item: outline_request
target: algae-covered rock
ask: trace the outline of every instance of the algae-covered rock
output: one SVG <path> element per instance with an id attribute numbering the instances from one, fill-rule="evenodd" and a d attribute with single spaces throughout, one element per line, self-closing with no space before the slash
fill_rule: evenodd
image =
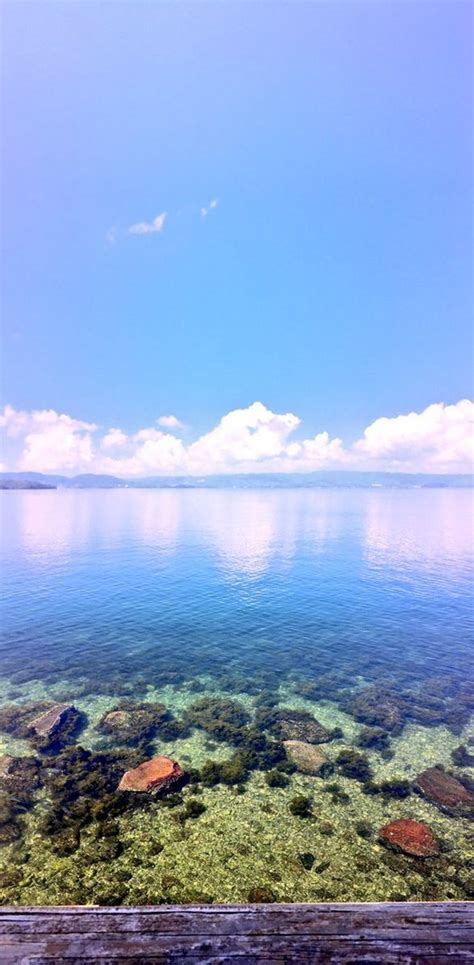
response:
<path id="1" fill-rule="evenodd" d="M 8 755 L 2 755 L 0 758 L 0 787 L 8 792 L 17 796 L 27 795 L 41 786 L 40 765 L 40 761 L 34 757 L 15 757 Z"/>
<path id="2" fill-rule="evenodd" d="M 11 768 L 15 758 L 7 754 L 3 755 L 0 755 L 0 780 L 5 777 L 8 777 L 9 773 L 11 773 Z"/>
<path id="3" fill-rule="evenodd" d="M 206 811 L 206 807 L 201 801 L 191 798 L 186 801 L 185 807 L 183 813 L 183 820 L 192 819 L 196 819 Z"/>
<path id="4" fill-rule="evenodd" d="M 370 687 L 358 693 L 350 700 L 348 709 L 357 720 L 393 733 L 399 733 L 403 726 L 405 718 L 405 709 L 402 701 L 390 691 L 375 687 Z"/>
<path id="5" fill-rule="evenodd" d="M 334 767 L 325 755 L 316 745 L 297 740 L 288 740 L 283 742 L 287 754 L 291 762 L 295 764 L 298 771 L 306 774 L 324 776 L 328 775 L 333 771 Z"/>
<path id="6" fill-rule="evenodd" d="M 189 727 L 196 727 L 203 730 L 213 739 L 241 746 L 253 739 L 253 743 L 260 741 L 263 745 L 265 741 L 264 735 L 246 726 L 250 719 L 244 707 L 236 701 L 229 699 L 206 697 L 194 702 L 184 713 L 184 723 Z"/>
<path id="7" fill-rule="evenodd" d="M 474 754 L 470 753 L 465 745 L 460 745 L 451 752 L 451 758 L 454 764 L 459 767 L 474 767 Z"/>
<path id="8" fill-rule="evenodd" d="M 7 844 L 17 840 L 23 835 L 23 818 L 25 814 L 34 804 L 34 793 L 41 785 L 40 767 L 38 759 L 31 757 L 16 758 L 10 755 L 1 755 L 0 760 L 0 843 Z"/>
<path id="9" fill-rule="evenodd" d="M 52 837 L 51 846 L 54 853 L 61 857 L 69 855 L 75 852 L 79 846 L 80 840 L 78 828 L 74 827 L 67 827 Z"/>
<path id="10" fill-rule="evenodd" d="M 15 705 L 6 705 L 0 709 L 0 731 L 8 734 L 17 738 L 24 738 L 28 736 L 32 721 L 41 714 L 43 714 L 51 708 L 51 704 L 44 701 L 27 704 Z"/>
<path id="11" fill-rule="evenodd" d="M 206 697 L 194 702 L 186 711 L 186 716 L 192 724 L 205 730 L 209 730 L 217 722 L 238 726 L 242 726 L 249 722 L 249 716 L 244 707 L 236 701 L 229 699 Z"/>
<path id="12" fill-rule="evenodd" d="M 373 834 L 371 823 L 363 819 L 361 819 L 355 822 L 355 829 L 358 836 L 366 840 L 371 838 Z"/>
<path id="13" fill-rule="evenodd" d="M 362 754 L 351 748 L 349 748 L 340 752 L 336 759 L 337 766 L 341 773 L 346 777 L 363 782 L 368 781 L 372 778 L 372 773 L 368 759 L 366 755 Z"/>
<path id="14" fill-rule="evenodd" d="M 261 727 L 266 728 L 277 737 L 284 741 L 291 740 L 297 740 L 315 744 L 327 742 L 333 738 L 331 732 L 326 728 L 309 712 L 290 708 L 268 708 L 257 713 L 257 722 Z"/>
<path id="15" fill-rule="evenodd" d="M 359 747 L 379 750 L 383 750 L 388 747 L 390 742 L 388 733 L 380 727 L 365 727 L 360 733 L 357 739 L 357 743 Z"/>
<path id="16" fill-rule="evenodd" d="M 275 768 L 268 771 L 265 775 L 265 781 L 268 786 L 274 788 L 280 788 L 287 787 L 289 783 L 289 778 L 287 774 L 283 771 Z"/>
<path id="17" fill-rule="evenodd" d="M 261 886 L 263 887 L 255 887 L 250 890 L 247 897 L 248 902 L 253 903 L 272 903 L 276 901 L 276 896 L 269 888 Z"/>
<path id="18" fill-rule="evenodd" d="M 303 795 L 296 795 L 289 801 L 289 808 L 291 815 L 303 818 L 307 818 L 311 816 L 312 812 L 312 800 L 309 796 Z"/>
<path id="19" fill-rule="evenodd" d="M 177 762 L 165 756 L 158 756 L 140 764 L 135 768 L 125 772 L 120 781 L 117 790 L 135 792 L 141 792 L 157 794 L 168 790 L 178 785 L 184 777 L 184 772 Z"/>
<path id="20" fill-rule="evenodd" d="M 167 720 L 169 715 L 165 706 L 160 703 L 146 703 L 138 704 L 129 700 L 124 700 L 105 713 L 98 724 L 98 730 L 115 738 L 118 745 L 125 744 L 134 744 L 154 736 L 162 723 Z"/>

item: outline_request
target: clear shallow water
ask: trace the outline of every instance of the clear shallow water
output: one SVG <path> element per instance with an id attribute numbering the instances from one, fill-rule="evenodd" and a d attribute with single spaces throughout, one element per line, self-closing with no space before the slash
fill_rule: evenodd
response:
<path id="1" fill-rule="evenodd" d="M 58 869 L 67 901 L 193 900 L 195 894 L 218 900 L 245 900 L 254 886 L 285 900 L 450 896 L 439 889 L 451 887 L 454 897 L 465 897 L 464 871 L 469 862 L 469 826 L 464 815 L 448 815 L 420 796 L 367 795 L 362 781 L 345 776 L 336 760 L 342 749 L 354 749 L 367 720 L 354 700 L 371 685 L 401 701 L 400 722 L 387 733 L 390 756 L 373 747 L 364 749 L 376 779 L 396 777 L 412 780 L 423 767 L 440 763 L 464 777 L 470 769 L 453 761 L 452 752 L 469 741 L 472 668 L 472 492 L 456 490 L 372 490 L 308 491 L 72 491 L 2 493 L 2 703 L 9 707 L 63 699 L 88 716 L 76 741 L 93 750 L 115 750 L 118 742 L 100 732 L 100 718 L 123 698 L 146 703 L 161 701 L 177 721 L 202 696 L 237 700 L 270 740 L 276 737 L 258 706 L 305 708 L 327 727 L 342 727 L 343 734 L 321 747 L 337 768 L 329 780 L 339 784 L 339 792 L 325 792 L 323 778 L 292 774 L 285 788 L 269 788 L 263 761 L 238 783 L 198 787 L 207 810 L 197 819 L 177 821 L 182 803 L 173 808 L 154 807 L 117 816 L 117 855 L 98 870 L 91 857 L 90 836 L 99 832 L 92 819 L 81 825 L 78 846 L 70 855 L 58 852 L 52 831 L 38 825 L 49 788 L 39 788 L 20 821 L 24 860 L 5 891 L 5 901 L 56 901 Z M 416 859 L 391 854 L 376 840 L 380 822 L 409 815 L 427 821 L 449 850 L 432 860 L 429 876 Z M 232 741 L 210 739 L 209 728 L 190 726 L 185 734 L 155 733 L 146 750 L 174 754 L 188 768 L 231 758 L 237 747 Z M 0 736 L 7 753 L 31 753 L 29 742 L 8 726 Z M 296 792 L 310 795 L 317 818 L 301 819 L 288 811 Z M 29 833 L 41 839 L 41 882 L 28 849 Z M 248 855 L 240 852 L 257 814 L 262 825 Z M 314 853 L 321 871 L 305 870 L 297 854 Z M 337 855 L 361 864 L 346 880 Z M 364 839 L 355 829 L 362 818 L 371 825 L 372 835 Z M 161 850 L 153 859 L 145 844 L 158 836 Z M 13 845 L 7 836 L 4 849 L 8 863 Z M 452 877 L 447 881 L 446 853 L 451 856 Z M 228 858 L 222 858 L 222 840 L 227 840 Z M 334 826 L 329 834 L 320 831 L 325 822 Z M 343 790 L 349 801 L 333 800 Z M 207 854 L 206 872 L 198 870 Z"/>

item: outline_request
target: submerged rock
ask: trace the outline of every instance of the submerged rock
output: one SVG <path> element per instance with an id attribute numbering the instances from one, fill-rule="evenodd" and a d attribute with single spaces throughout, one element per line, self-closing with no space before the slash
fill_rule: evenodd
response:
<path id="1" fill-rule="evenodd" d="M 454 764 L 459 767 L 474 767 L 474 755 L 470 753 L 465 745 L 460 745 L 451 752 L 451 758 Z"/>
<path id="2" fill-rule="evenodd" d="M 357 746 L 365 748 L 370 748 L 378 750 L 383 750 L 387 748 L 389 744 L 389 736 L 387 732 L 379 727 L 365 727 L 362 730 L 357 739 Z"/>
<path id="3" fill-rule="evenodd" d="M 12 773 L 12 768 L 15 758 L 7 754 L 0 756 L 0 779 L 7 777 Z"/>
<path id="4" fill-rule="evenodd" d="M 170 789 L 178 784 L 184 776 L 184 772 L 177 762 L 165 756 L 158 756 L 140 764 L 135 768 L 125 772 L 120 781 L 117 790 L 140 792 L 157 793 Z"/>
<path id="5" fill-rule="evenodd" d="M 371 780 L 372 773 L 368 757 L 352 748 L 346 748 L 339 753 L 336 759 L 336 763 L 338 768 L 345 777 L 357 780 L 363 783 Z"/>
<path id="6" fill-rule="evenodd" d="M 14 794 L 26 794 L 33 790 L 37 789 L 41 785 L 39 761 L 33 757 L 16 757 L 7 754 L 0 756 L 0 788 Z"/>
<path id="7" fill-rule="evenodd" d="M 153 736 L 162 722 L 166 720 L 168 716 L 167 708 L 161 703 L 150 703 L 136 704 L 132 701 L 124 700 L 106 713 L 99 722 L 98 729 L 104 733 L 113 737 L 120 744 L 134 744 Z"/>
<path id="8" fill-rule="evenodd" d="M 34 805 L 34 791 L 41 786 L 39 763 L 35 758 L 28 757 L 18 758 L 5 754 L 0 757 L 0 844 L 8 844 L 19 839 L 23 832 L 23 819 L 25 812 Z"/>
<path id="9" fill-rule="evenodd" d="M 275 719 L 274 727 L 275 731 L 280 738 L 285 741 L 303 741 L 312 744 L 324 743 L 330 741 L 332 736 L 329 730 L 322 725 L 313 715 L 308 712 L 283 708 L 276 711 L 274 715 Z"/>
<path id="10" fill-rule="evenodd" d="M 290 761 L 295 764 L 299 771 L 306 774 L 323 776 L 332 773 L 334 768 L 333 765 L 319 748 L 313 744 L 297 740 L 286 740 L 284 743 L 285 750 Z"/>
<path id="11" fill-rule="evenodd" d="M 309 818 L 312 814 L 312 800 L 309 796 L 303 795 L 296 795 L 289 801 L 289 810 L 292 815 L 303 818 Z"/>
<path id="12" fill-rule="evenodd" d="M 474 794 L 468 790 L 464 785 L 453 776 L 448 774 L 439 767 L 431 767 L 419 774 L 415 780 L 415 786 L 428 800 L 437 805 L 440 809 L 449 813 L 474 815 Z"/>
<path id="13" fill-rule="evenodd" d="M 69 704 L 56 704 L 45 713 L 31 722 L 30 728 L 37 737 L 44 738 L 49 738 L 57 734 L 70 719 L 78 713 L 73 705 Z"/>
<path id="14" fill-rule="evenodd" d="M 429 827 L 423 822 L 406 819 L 392 821 L 379 831 L 379 839 L 383 843 L 406 854 L 417 857 L 428 857 L 438 855 L 440 850 L 439 845 Z"/>
<path id="15" fill-rule="evenodd" d="M 25 738 L 29 736 L 31 725 L 31 721 L 40 714 L 44 714 L 50 707 L 47 702 L 36 702 L 26 705 L 6 705 L 0 709 L 0 730 L 18 738 Z"/>
<path id="16" fill-rule="evenodd" d="M 349 709 L 357 720 L 393 733 L 399 733 L 403 726 L 405 715 L 402 701 L 397 701 L 396 697 L 391 692 L 375 687 L 370 687 L 362 691 L 351 700 Z"/>

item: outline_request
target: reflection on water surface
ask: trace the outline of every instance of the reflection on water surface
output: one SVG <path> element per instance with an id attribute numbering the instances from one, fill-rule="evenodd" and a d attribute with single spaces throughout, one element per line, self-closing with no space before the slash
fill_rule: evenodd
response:
<path id="1" fill-rule="evenodd" d="M 0 827 L 5 866 L 3 900 L 26 903 L 197 900 L 321 900 L 466 897 L 470 887 L 472 764 L 472 494 L 468 490 L 201 491 L 119 490 L 2 493 L 2 676 L 0 718 L 3 808 Z M 186 773 L 184 783 L 161 797 L 115 791 L 124 770 L 157 754 L 172 756 Z M 394 820 L 425 822 L 436 841 L 435 853 L 424 857 L 387 844 L 381 829 Z M 46 743 L 32 733 L 32 722 L 60 701 L 78 710 Z M 314 773 L 308 774 L 284 741 L 298 739 L 306 746 Z M 326 762 L 316 770 L 318 753 Z"/>

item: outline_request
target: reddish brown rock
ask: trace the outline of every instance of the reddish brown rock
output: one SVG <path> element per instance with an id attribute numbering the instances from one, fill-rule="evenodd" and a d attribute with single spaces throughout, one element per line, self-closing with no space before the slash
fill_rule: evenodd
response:
<path id="1" fill-rule="evenodd" d="M 30 727 L 38 737 L 50 737 L 59 731 L 72 715 L 76 715 L 77 712 L 73 705 L 65 704 L 56 704 L 49 710 L 31 722 Z"/>
<path id="2" fill-rule="evenodd" d="M 382 828 L 379 833 L 379 839 L 385 844 L 406 854 L 417 857 L 428 857 L 437 855 L 439 851 L 439 846 L 429 827 L 425 823 L 406 819 L 393 821 Z"/>
<path id="3" fill-rule="evenodd" d="M 126 791 L 156 793 L 169 789 L 178 783 L 183 778 L 184 773 L 178 763 L 165 756 L 158 756 L 140 764 L 135 768 L 124 773 L 117 789 Z"/>
<path id="4" fill-rule="evenodd" d="M 428 800 L 437 805 L 440 809 L 449 813 L 474 814 L 474 795 L 464 787 L 461 782 L 438 767 L 431 767 L 418 775 L 415 780 L 415 786 Z"/>

